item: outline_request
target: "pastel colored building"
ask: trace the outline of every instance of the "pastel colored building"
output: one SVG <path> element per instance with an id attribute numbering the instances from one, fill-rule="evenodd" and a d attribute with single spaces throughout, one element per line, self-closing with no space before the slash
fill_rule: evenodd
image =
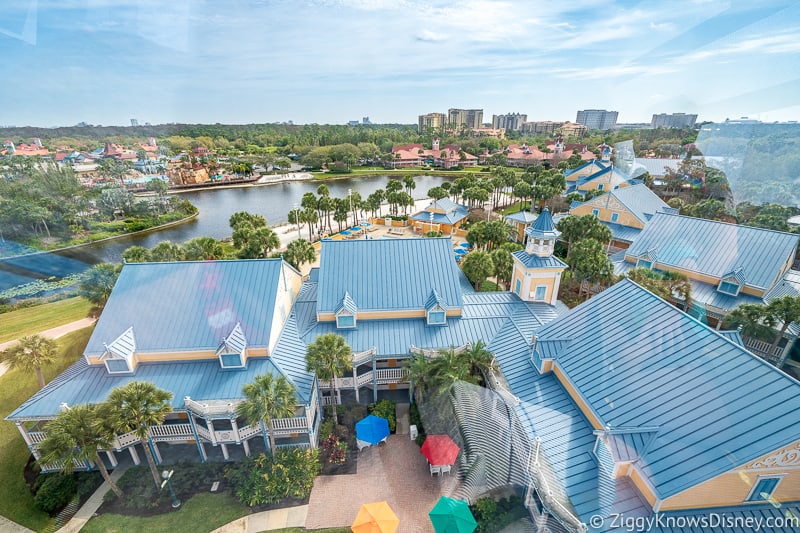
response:
<path id="1" fill-rule="evenodd" d="M 719 325 L 726 314 L 742 304 L 765 304 L 800 287 L 795 285 L 796 271 L 791 270 L 795 258 L 800 235 L 685 216 L 660 211 L 655 213 L 628 249 L 612 257 L 617 275 L 635 267 L 641 267 L 686 274 L 692 284 L 692 312 L 702 320 Z M 762 353 L 769 346 L 748 345 L 779 366 L 783 364 L 796 338 L 795 328 L 790 328 L 776 353 Z"/>
<path id="2" fill-rule="evenodd" d="M 584 202 L 574 202 L 569 211 L 570 216 L 578 216 L 593 215 L 611 230 L 613 238 L 611 246 L 618 249 L 624 249 L 629 247 L 656 212 L 663 212 L 678 213 L 675 209 L 671 208 L 645 185 L 640 183 L 625 188 L 615 189 Z"/>
<path id="3" fill-rule="evenodd" d="M 525 249 L 512 253 L 514 263 L 511 281 L 511 290 L 524 301 L 546 302 L 550 305 L 556 305 L 561 276 L 567 265 L 554 255 L 555 243 L 560 234 L 556 228 L 548 209 L 546 207 L 535 221 L 525 230 L 526 240 Z"/>
<path id="4" fill-rule="evenodd" d="M 466 206 L 458 204 L 447 198 L 438 199 L 433 201 L 421 211 L 411 216 L 410 219 L 412 221 L 415 232 L 423 234 L 432 231 L 441 231 L 443 235 L 450 235 L 462 225 L 468 218 L 469 212 Z"/>
<path id="5" fill-rule="evenodd" d="M 520 211 L 503 217 L 505 222 L 513 228 L 512 239 L 514 242 L 523 243 L 525 242 L 525 231 L 537 218 L 536 214 L 529 211 Z"/>
<path id="6" fill-rule="evenodd" d="M 417 143 L 413 144 L 393 146 L 392 151 L 392 158 L 386 164 L 391 168 L 400 168 L 421 166 L 427 164 L 446 169 L 453 168 L 458 166 L 467 167 L 476 167 L 478 163 L 478 156 L 464 152 L 458 145 L 448 144 L 440 148 L 439 137 L 434 137 L 431 150 L 424 149 L 422 144 Z"/>

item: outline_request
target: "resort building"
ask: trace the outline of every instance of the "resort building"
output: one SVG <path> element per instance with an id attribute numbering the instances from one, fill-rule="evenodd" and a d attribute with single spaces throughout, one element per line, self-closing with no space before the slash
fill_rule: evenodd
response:
<path id="1" fill-rule="evenodd" d="M 426 127 L 432 128 L 434 131 L 441 132 L 446 124 L 447 116 L 443 113 L 431 113 L 418 116 L 418 133 L 422 134 Z"/>
<path id="2" fill-rule="evenodd" d="M 514 263 L 511 281 L 512 291 L 525 301 L 544 302 L 550 305 L 556 305 L 561 276 L 567 265 L 554 255 L 555 243 L 560 234 L 556 228 L 548 209 L 546 207 L 536 219 L 525 231 L 527 239 L 525 249 L 512 253 Z"/>
<path id="3" fill-rule="evenodd" d="M 574 202 L 569 211 L 569 215 L 576 216 L 594 215 L 611 230 L 613 239 L 609 246 L 616 249 L 624 249 L 629 247 L 656 212 L 667 212 L 677 214 L 677 209 L 671 208 L 645 185 L 640 183 L 631 186 L 612 190 L 601 195 L 584 202 Z"/>
<path id="4" fill-rule="evenodd" d="M 588 191 L 607 191 L 627 187 L 641 182 L 631 178 L 628 175 L 609 163 L 603 162 L 597 162 L 597 166 L 604 166 L 604 168 L 585 175 L 585 171 L 593 169 L 586 166 L 573 169 L 575 172 L 565 172 L 566 188 L 566 193 L 577 192 L 584 193 Z"/>
<path id="5" fill-rule="evenodd" d="M 507 158 L 507 166 L 518 167 L 523 168 L 543 163 L 545 161 L 549 161 L 554 163 L 568 158 L 573 154 L 573 150 L 577 150 L 583 160 L 590 161 L 596 158 L 593 152 L 587 150 L 586 144 L 565 144 L 560 136 L 558 139 L 547 143 L 544 150 L 540 150 L 537 146 L 524 143 L 520 145 L 511 144 L 503 150 Z"/>
<path id="6" fill-rule="evenodd" d="M 405 145 L 400 145 L 392 147 L 392 159 L 386 163 L 391 168 L 401 168 L 428 165 L 446 169 L 458 167 L 477 167 L 479 157 L 465 152 L 457 145 L 450 144 L 440 147 L 440 140 L 437 136 L 433 138 L 431 150 L 424 149 L 422 144 L 418 143 Z"/>
<path id="7" fill-rule="evenodd" d="M 413 222 L 413 226 L 416 233 L 423 234 L 430 232 L 442 232 L 443 235 L 450 235 L 462 225 L 468 218 L 469 212 L 467 206 L 462 205 L 454 202 L 448 198 L 441 199 L 432 201 L 426 208 L 410 217 Z"/>
<path id="8" fill-rule="evenodd" d="M 743 521 L 761 519 L 762 528 L 773 531 L 795 530 L 800 523 L 800 440 L 796 428 L 796 413 L 800 406 L 800 383 L 752 354 L 734 341 L 738 336 L 716 332 L 627 279 L 537 329 L 531 339 L 521 335 L 490 345 L 507 383 L 511 398 L 507 403 L 531 441 L 530 455 L 518 459 L 530 482 L 525 497 L 532 511 L 558 520 L 555 530 L 582 531 L 626 531 L 618 519 L 653 521 L 651 531 L 675 533 L 686 530 L 686 520 L 731 520 L 727 522 L 698 522 L 692 531 L 744 530 Z"/>
<path id="9" fill-rule="evenodd" d="M 149 444 L 157 460 L 178 455 L 220 459 L 250 453 L 252 447 L 264 451 L 268 429 L 259 424 L 250 425 L 236 414 L 237 404 L 243 399 L 242 386 L 261 374 L 283 375 L 295 386 L 297 397 L 295 417 L 275 420 L 273 428 L 276 445 L 315 446 L 320 420 L 317 380 L 305 370 L 305 359 L 293 360 L 293 353 L 278 349 L 278 342 L 302 282 L 300 274 L 281 259 L 258 260 L 125 264 L 81 358 L 8 416 L 17 426 L 34 456 L 38 459 L 37 444 L 45 437 L 42 428 L 61 411 L 72 405 L 104 402 L 111 390 L 133 381 L 148 381 L 173 394 L 172 411 L 163 425 L 150 427 Z M 120 453 L 129 454 L 138 465 L 142 451 L 138 439 L 131 433 L 117 436 L 113 450 L 106 450 L 109 466 L 116 466 Z"/>
<path id="10" fill-rule="evenodd" d="M 448 110 L 447 119 L 447 127 L 456 130 L 461 128 L 462 126 L 471 129 L 480 129 L 483 125 L 483 109 L 462 109 L 452 108 Z"/>
<path id="11" fill-rule="evenodd" d="M 537 218 L 536 214 L 529 211 L 519 211 L 517 212 L 503 217 L 504 221 L 513 228 L 511 240 L 518 243 L 525 243 L 525 231 Z"/>
<path id="12" fill-rule="evenodd" d="M 492 115 L 492 128 L 499 129 L 519 131 L 527 120 L 527 115 L 516 113 L 511 113 L 503 115 Z"/>
<path id="13" fill-rule="evenodd" d="M 618 112 L 616 111 L 599 110 L 595 109 L 591 109 L 587 110 L 578 110 L 576 117 L 576 123 L 584 125 L 590 130 L 607 130 L 612 129 L 615 127 L 618 117 Z"/>
<path id="14" fill-rule="evenodd" d="M 670 114 L 662 113 L 660 114 L 653 114 L 652 117 L 650 126 L 653 128 L 694 128 L 697 118 L 697 114 L 674 113 Z"/>
<path id="15" fill-rule="evenodd" d="M 612 257 L 617 275 L 635 267 L 682 273 L 689 277 L 692 284 L 692 307 L 690 312 L 701 320 L 718 326 L 727 313 L 742 304 L 764 304 L 793 290 L 796 271 L 790 270 L 795 258 L 800 235 L 679 215 L 660 210 L 655 212 L 628 249 Z M 747 344 L 749 348 L 781 367 L 797 338 L 791 327 L 775 353 L 765 353 L 768 343 Z"/>

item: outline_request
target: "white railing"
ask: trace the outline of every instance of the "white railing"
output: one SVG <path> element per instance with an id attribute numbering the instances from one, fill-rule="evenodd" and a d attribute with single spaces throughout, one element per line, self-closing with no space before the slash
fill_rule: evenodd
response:
<path id="1" fill-rule="evenodd" d="M 117 435 L 115 440 L 114 447 L 116 449 L 121 449 L 131 445 L 132 444 L 139 442 L 139 438 L 134 434 L 136 433 L 132 431 L 122 435 Z"/>
<path id="2" fill-rule="evenodd" d="M 237 433 L 232 429 L 227 430 L 215 430 L 215 441 L 218 443 L 228 443 L 235 442 L 238 440 L 236 439 Z"/>
<path id="3" fill-rule="evenodd" d="M 250 439 L 251 437 L 261 433 L 261 428 L 259 424 L 252 424 L 254 425 L 249 425 L 239 428 L 239 435 L 242 440 Z"/>
<path id="4" fill-rule="evenodd" d="M 743 337 L 743 341 L 747 349 L 762 357 L 769 359 L 776 358 L 781 354 L 782 350 L 780 347 L 776 347 L 774 350 L 770 351 L 771 343 L 762 341 L 748 337 Z"/>
<path id="5" fill-rule="evenodd" d="M 516 406 L 520 404 L 521 400 L 505 388 L 491 369 L 486 373 L 488 384 L 489 382 L 490 387 L 502 397 L 504 401 Z"/>
<path id="6" fill-rule="evenodd" d="M 275 431 L 280 431 L 285 432 L 288 430 L 296 431 L 293 430 L 305 430 L 308 428 L 306 416 L 301 417 L 285 418 L 277 419 L 273 419 L 272 424 Z"/>
<path id="7" fill-rule="evenodd" d="M 203 416 L 216 415 L 230 415 L 236 413 L 237 406 L 242 400 L 216 401 L 212 404 L 199 402 L 191 399 L 190 397 L 186 397 L 184 401 L 186 408 L 195 413 Z"/>
<path id="8" fill-rule="evenodd" d="M 46 435 L 45 432 L 40 431 L 38 432 L 29 432 L 28 434 L 31 444 L 36 444 L 40 443 L 44 439 Z"/>
<path id="9" fill-rule="evenodd" d="M 149 434 L 151 438 L 156 441 L 169 440 L 187 440 L 195 438 L 191 425 L 187 423 L 183 424 L 172 424 L 153 426 L 149 427 Z"/>
<path id="10" fill-rule="evenodd" d="M 559 501 L 553 497 L 553 493 L 544 474 L 540 470 L 540 458 L 541 440 L 538 436 L 533 439 L 533 445 L 529 453 L 529 458 L 527 467 L 528 471 L 528 492 L 534 491 L 538 494 L 543 505 L 547 508 L 552 511 L 552 516 L 558 520 L 567 530 L 578 533 L 587 531 L 586 525 Z M 529 505 L 533 504 L 532 498 L 525 498 L 526 507 L 530 509 Z M 538 509 L 536 513 L 538 516 Z"/>
<path id="11" fill-rule="evenodd" d="M 333 402 L 332 399 L 335 401 L 336 405 L 341 405 L 341 403 L 337 397 L 335 396 L 337 395 L 333 395 L 329 396 L 323 396 L 322 399 L 322 404 L 323 406 L 327 406 L 332 405 Z"/>
<path id="12" fill-rule="evenodd" d="M 371 360 L 372 356 L 377 353 L 376 347 L 373 347 L 369 349 L 361 352 L 352 354 L 352 364 L 354 367 L 367 361 Z"/>
<path id="13" fill-rule="evenodd" d="M 394 368 L 390 369 L 380 369 L 376 370 L 376 380 L 377 384 L 381 384 L 398 383 L 404 379 L 408 372 L 405 368 Z"/>
<path id="14" fill-rule="evenodd" d="M 450 348 L 433 349 L 421 348 L 411 345 L 409 351 L 414 354 L 418 355 L 422 355 L 427 358 L 440 357 L 442 351 L 446 351 L 450 349 Z M 453 352 L 457 355 L 462 353 L 471 348 L 471 343 L 467 343 L 457 348 L 453 348 Z"/>
<path id="15" fill-rule="evenodd" d="M 206 428 L 200 425 L 196 424 L 195 427 L 197 433 L 199 437 L 201 437 L 209 441 L 212 441 L 212 437 L 210 431 Z"/>
<path id="16" fill-rule="evenodd" d="M 357 386 L 360 386 L 359 387 L 372 382 L 373 380 L 373 373 L 374 372 L 370 371 L 365 373 L 358 376 L 357 379 Z"/>
<path id="17" fill-rule="evenodd" d="M 291 443 L 289 444 L 280 444 L 276 445 L 276 448 L 294 448 L 307 449 L 311 449 L 312 447 L 310 443 Z"/>

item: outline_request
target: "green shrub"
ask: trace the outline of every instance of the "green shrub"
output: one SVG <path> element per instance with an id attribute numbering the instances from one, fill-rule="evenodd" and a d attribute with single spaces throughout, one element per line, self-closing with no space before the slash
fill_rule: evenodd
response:
<path id="1" fill-rule="evenodd" d="M 319 451 L 315 449 L 284 448 L 277 451 L 271 460 L 264 454 L 246 459 L 228 467 L 225 475 L 232 483 L 234 492 L 243 504 L 250 506 L 275 503 L 287 498 L 305 499 L 310 495 L 314 480 L 320 469 Z"/>
<path id="2" fill-rule="evenodd" d="M 37 508 L 52 515 L 60 510 L 67 505 L 78 492 L 78 482 L 74 475 L 54 474 L 43 474 L 40 478 L 44 478 L 40 485 L 37 480 L 38 489 L 34 498 L 34 502 Z"/>
<path id="3" fill-rule="evenodd" d="M 489 497 L 482 498 L 476 501 L 470 508 L 478 524 L 477 532 L 482 533 L 493 533 L 501 531 L 510 524 L 520 519 L 528 516 L 528 511 L 524 508 L 522 500 L 519 496 L 514 495 L 508 498 L 504 498 L 499 500 Z"/>
<path id="4" fill-rule="evenodd" d="M 376 403 L 371 403 L 369 406 L 369 412 L 374 415 L 388 420 L 390 432 L 394 433 L 396 429 L 396 422 L 395 418 L 396 408 L 396 404 L 394 401 L 386 400 L 381 400 Z"/>

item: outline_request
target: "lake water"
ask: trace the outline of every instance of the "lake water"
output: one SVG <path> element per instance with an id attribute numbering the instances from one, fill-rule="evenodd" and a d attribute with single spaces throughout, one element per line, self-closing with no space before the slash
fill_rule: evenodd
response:
<path id="1" fill-rule="evenodd" d="M 221 239 L 231 236 L 228 219 L 234 212 L 243 211 L 263 215 L 271 226 L 287 223 L 288 211 L 299 206 L 302 196 L 309 191 L 315 193 L 320 183 L 316 181 L 296 181 L 261 186 L 221 189 L 208 189 L 182 193 L 181 196 L 199 208 L 199 215 L 192 221 L 159 231 L 114 240 L 94 245 L 52 254 L 44 254 L 0 261 L 0 291 L 31 281 L 31 277 L 44 278 L 51 276 L 61 277 L 86 270 L 92 265 L 102 262 L 120 262 L 122 253 L 129 247 L 135 245 L 151 248 L 165 239 L 180 244 L 201 235 Z M 367 178 L 351 178 L 326 181 L 331 197 L 347 198 L 349 188 L 365 198 L 377 189 L 385 189 L 390 176 L 379 176 Z M 411 192 L 415 199 L 427 198 L 427 190 L 447 180 L 441 177 L 419 176 L 415 178 L 416 188 Z"/>

